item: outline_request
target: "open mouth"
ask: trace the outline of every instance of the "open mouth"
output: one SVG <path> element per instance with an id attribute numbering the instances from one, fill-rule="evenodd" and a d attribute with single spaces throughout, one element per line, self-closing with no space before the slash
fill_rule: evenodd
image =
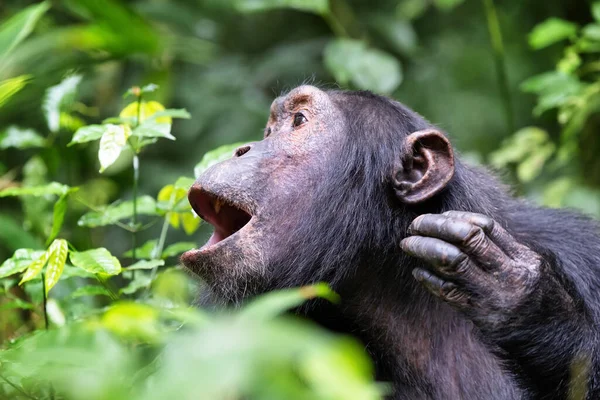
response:
<path id="1" fill-rule="evenodd" d="M 223 241 L 239 232 L 251 219 L 252 215 L 240 206 L 231 200 L 206 191 L 197 187 L 192 187 L 188 195 L 189 201 L 194 211 L 204 220 L 214 226 L 214 231 L 208 242 L 199 250 L 205 250 Z"/>

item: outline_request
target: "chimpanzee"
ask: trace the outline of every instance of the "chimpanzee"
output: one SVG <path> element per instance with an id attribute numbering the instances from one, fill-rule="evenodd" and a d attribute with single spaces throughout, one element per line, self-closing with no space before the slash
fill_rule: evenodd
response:
<path id="1" fill-rule="evenodd" d="M 207 245 L 184 254 L 181 262 L 204 279 L 217 295 L 233 304 L 262 291 L 326 281 L 342 296 L 339 306 L 318 302 L 301 311 L 320 323 L 360 338 L 375 361 L 378 379 L 393 382 L 395 399 L 600 399 L 600 229 L 596 223 L 575 213 L 539 208 L 511 197 L 489 172 L 463 164 L 456 156 L 446 136 L 416 113 L 396 101 L 367 92 L 325 91 L 312 86 L 300 86 L 273 102 L 263 140 L 238 148 L 232 158 L 207 170 L 190 189 L 189 200 L 195 211 L 215 228 Z"/>

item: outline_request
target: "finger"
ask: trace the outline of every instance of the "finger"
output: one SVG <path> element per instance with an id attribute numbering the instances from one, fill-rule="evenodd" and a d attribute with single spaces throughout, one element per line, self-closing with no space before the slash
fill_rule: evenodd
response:
<path id="1" fill-rule="evenodd" d="M 493 219 L 487 216 L 482 214 L 460 211 L 450 211 L 442 213 L 451 218 L 462 219 L 482 228 L 485 233 L 490 237 L 492 241 L 505 251 L 511 258 L 519 255 L 526 251 L 530 251 L 528 247 L 520 243 L 497 222 Z"/>
<path id="2" fill-rule="evenodd" d="M 416 268 L 412 272 L 415 279 L 419 282 L 432 294 L 448 302 L 461 307 L 467 307 L 470 298 L 467 293 L 459 289 L 457 285 L 451 282 L 445 281 L 427 270 Z"/>
<path id="3" fill-rule="evenodd" d="M 442 214 L 425 214 L 416 218 L 408 229 L 411 234 L 428 236 L 438 238 L 456 245 L 467 254 L 473 257 L 474 261 L 484 269 L 490 271 L 500 269 L 503 265 L 508 265 L 511 261 L 510 257 L 489 238 L 481 227 L 463 219 L 455 218 Z"/>
<path id="4" fill-rule="evenodd" d="M 467 280 L 471 280 L 478 270 L 468 257 L 457 247 L 440 239 L 420 236 L 412 236 L 402 240 L 401 247 L 407 254 L 419 258 L 435 267 L 437 271 L 445 277 L 452 279 L 453 278 L 462 277 Z"/>

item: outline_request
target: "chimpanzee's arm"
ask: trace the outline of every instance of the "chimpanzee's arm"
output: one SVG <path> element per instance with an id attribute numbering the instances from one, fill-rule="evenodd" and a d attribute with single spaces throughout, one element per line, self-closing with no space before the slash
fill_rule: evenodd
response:
<path id="1" fill-rule="evenodd" d="M 516 240 L 509 233 L 487 216 L 464 212 L 451 211 L 443 214 L 425 214 L 415 219 L 409 229 L 410 236 L 402 241 L 402 250 L 427 262 L 431 267 L 427 269 L 416 268 L 412 274 L 428 290 L 465 314 L 481 331 L 485 339 L 500 347 L 509 361 L 515 363 L 519 373 L 537 387 L 540 395 L 550 398 L 564 398 L 568 391 L 584 390 L 588 399 L 599 398 L 600 384 L 600 367 L 598 352 L 600 333 L 593 321 L 585 312 L 581 300 L 562 284 L 551 261 L 544 258 Z"/>

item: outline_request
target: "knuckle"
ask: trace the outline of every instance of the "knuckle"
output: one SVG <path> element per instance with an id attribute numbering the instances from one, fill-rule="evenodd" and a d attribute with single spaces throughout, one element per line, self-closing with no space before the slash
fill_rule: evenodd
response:
<path id="1" fill-rule="evenodd" d="M 485 245 L 486 239 L 486 235 L 484 231 L 481 227 L 473 225 L 465 237 L 462 244 L 468 247 L 473 248 L 477 248 Z"/>

